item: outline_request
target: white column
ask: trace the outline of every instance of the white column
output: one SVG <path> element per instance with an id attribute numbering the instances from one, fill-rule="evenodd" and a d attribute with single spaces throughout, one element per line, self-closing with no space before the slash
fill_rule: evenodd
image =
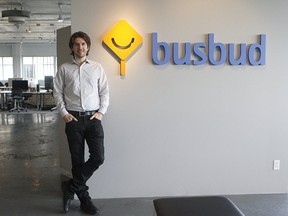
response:
<path id="1" fill-rule="evenodd" d="M 22 44 L 20 43 L 16 43 L 18 44 L 13 44 L 12 47 L 13 65 L 13 77 L 22 77 Z"/>

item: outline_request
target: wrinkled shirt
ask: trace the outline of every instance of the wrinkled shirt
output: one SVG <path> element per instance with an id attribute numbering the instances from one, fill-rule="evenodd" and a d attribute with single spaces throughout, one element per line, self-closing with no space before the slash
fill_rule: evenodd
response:
<path id="1" fill-rule="evenodd" d="M 62 117 L 67 114 L 69 114 L 67 110 L 78 111 L 82 112 L 85 111 L 93 111 L 97 110 L 104 115 L 106 112 L 109 105 L 109 90 L 107 78 L 104 71 L 103 67 L 98 63 L 90 60 L 86 60 L 82 65 L 78 65 L 74 60 L 73 63 L 65 63 L 60 66 L 54 80 L 53 96 L 56 102 L 57 109 Z"/>

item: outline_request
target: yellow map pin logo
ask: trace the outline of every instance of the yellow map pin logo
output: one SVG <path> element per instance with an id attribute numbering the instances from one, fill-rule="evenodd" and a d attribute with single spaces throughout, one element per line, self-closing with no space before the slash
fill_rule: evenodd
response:
<path id="1" fill-rule="evenodd" d="M 113 52 L 117 56 L 119 57 L 120 61 L 120 75 L 123 76 L 126 74 L 126 59 L 142 44 L 143 40 L 141 36 L 124 20 L 121 20 L 104 36 L 103 41 Z"/>

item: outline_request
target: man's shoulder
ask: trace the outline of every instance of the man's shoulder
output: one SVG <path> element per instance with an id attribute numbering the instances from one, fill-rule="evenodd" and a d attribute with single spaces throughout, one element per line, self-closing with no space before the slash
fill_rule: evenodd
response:
<path id="1" fill-rule="evenodd" d="M 73 64 L 73 61 L 69 61 L 65 62 L 61 64 L 60 63 L 60 67 L 64 67 L 62 66 L 66 67 L 64 66 L 69 66 Z"/>
<path id="2" fill-rule="evenodd" d="M 87 59 L 87 61 L 90 67 L 91 67 L 98 70 L 101 69 L 99 70 L 103 70 L 103 69 L 102 65 L 98 62 L 90 59 Z"/>
<path id="3" fill-rule="evenodd" d="M 100 65 L 100 63 L 94 60 L 88 59 L 87 58 L 87 62 L 90 64 L 96 65 Z"/>
<path id="4" fill-rule="evenodd" d="M 61 70 L 62 69 L 66 69 L 64 68 L 68 69 L 66 68 L 70 69 L 72 66 L 73 68 L 73 64 L 74 65 L 72 61 L 70 62 L 65 62 L 61 64 L 60 63 L 59 69 Z"/>

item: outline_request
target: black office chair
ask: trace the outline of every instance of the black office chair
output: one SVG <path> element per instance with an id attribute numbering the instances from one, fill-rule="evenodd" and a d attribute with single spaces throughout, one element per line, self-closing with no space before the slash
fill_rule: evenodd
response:
<path id="1" fill-rule="evenodd" d="M 22 107 L 21 106 L 21 105 L 24 100 L 23 94 L 23 90 L 21 88 L 13 89 L 12 87 L 12 101 L 14 102 L 14 106 L 13 108 L 9 110 L 9 112 L 18 111 L 18 112 L 22 111 L 26 111 L 27 113 L 27 109 Z"/>

